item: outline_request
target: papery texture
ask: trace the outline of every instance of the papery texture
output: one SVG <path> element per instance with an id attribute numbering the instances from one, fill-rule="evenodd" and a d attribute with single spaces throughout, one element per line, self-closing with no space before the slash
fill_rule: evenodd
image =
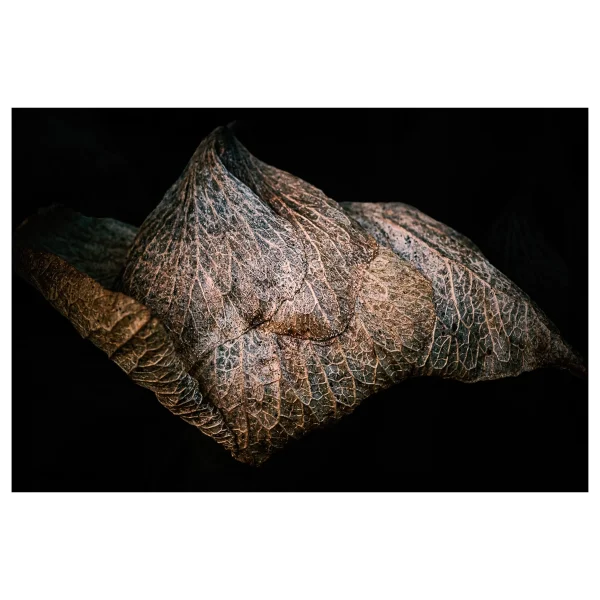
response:
<path id="1" fill-rule="evenodd" d="M 18 269 L 80 332 L 108 354 L 136 382 L 152 390 L 167 408 L 215 439 L 245 463 L 260 464 L 291 438 L 296 438 L 353 410 L 364 398 L 408 377 L 431 374 L 470 382 L 515 375 L 541 366 L 556 366 L 584 372 L 581 362 L 538 307 L 513 283 L 489 263 L 475 245 L 460 233 L 401 203 L 355 203 L 339 205 L 309 183 L 257 160 L 224 128 L 218 128 L 201 143 L 182 174 L 139 229 L 112 220 L 87 218 L 56 206 L 29 219 L 15 234 L 15 256 Z"/>

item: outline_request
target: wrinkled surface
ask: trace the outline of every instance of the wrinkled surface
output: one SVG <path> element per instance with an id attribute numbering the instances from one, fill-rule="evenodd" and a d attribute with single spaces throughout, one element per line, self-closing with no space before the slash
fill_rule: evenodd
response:
<path id="1" fill-rule="evenodd" d="M 68 318 L 81 336 L 91 341 L 114 361 L 137 383 L 153 391 L 161 403 L 174 413 L 212 437 L 229 449 L 234 450 L 234 439 L 217 408 L 203 400 L 196 381 L 186 372 L 169 336 L 162 325 L 146 307 L 127 295 L 107 289 L 88 275 L 75 268 L 60 257 L 48 250 L 35 250 L 27 245 L 31 241 L 28 235 L 22 236 L 17 232 L 15 259 L 19 270 L 31 284 L 39 290 L 55 309 Z M 77 222 L 88 224 L 92 219 L 79 219 L 80 215 L 59 207 L 54 209 L 51 221 L 54 227 L 64 216 L 65 229 L 71 229 Z M 100 247 L 100 240 L 114 239 L 110 228 L 105 228 L 106 223 L 100 223 L 94 230 L 102 232 L 102 237 L 90 237 L 86 242 L 92 247 Z M 58 246 L 63 253 L 70 253 L 68 245 L 63 245 L 61 235 Z M 50 238 L 46 238 L 48 247 L 52 247 Z"/>
<path id="2" fill-rule="evenodd" d="M 206 355 L 194 372 L 204 393 L 219 407 L 238 440 L 240 457 L 249 462 L 260 462 L 290 437 L 297 437 L 353 410 L 361 400 L 375 392 L 418 372 L 430 345 L 434 317 L 430 284 L 413 269 L 390 252 L 383 249 L 370 265 L 356 303 L 355 312 L 346 330 L 339 336 L 325 342 L 309 340 L 297 336 L 275 334 L 265 325 L 246 333 L 238 339 L 222 345 Z"/>
<path id="3" fill-rule="evenodd" d="M 108 354 L 136 382 L 154 391 L 162 404 L 228 448 L 238 460 L 258 465 L 286 442 L 352 411 L 364 398 L 409 376 L 434 375 L 468 381 L 496 379 L 547 365 L 583 370 L 580 362 L 540 310 L 521 290 L 492 266 L 471 241 L 413 208 L 401 203 L 340 205 L 306 182 L 257 160 L 223 127 L 204 139 L 180 177 L 138 230 L 111 219 L 90 219 L 56 206 L 23 223 L 15 238 L 17 268 L 78 330 Z"/>
<path id="4" fill-rule="evenodd" d="M 122 280 L 123 290 L 151 308 L 175 338 L 193 377 L 198 380 L 203 394 L 220 410 L 238 442 L 239 457 L 248 462 L 261 462 L 290 437 L 296 437 L 353 409 L 365 396 L 415 373 L 430 344 L 434 315 L 430 284 L 418 271 L 386 249 L 381 248 L 336 203 L 302 180 L 256 161 L 226 130 L 218 130 L 201 144 L 181 177 L 143 224 L 130 253 Z"/>
<path id="5" fill-rule="evenodd" d="M 266 322 L 270 331 L 316 340 L 324 340 L 340 334 L 347 326 L 354 311 L 357 295 L 365 269 L 377 252 L 374 240 L 354 224 L 335 203 L 315 188 L 290 175 L 267 166 L 254 159 L 228 131 L 221 128 L 206 139 L 195 153 L 182 175 L 143 224 L 130 253 L 123 278 L 123 290 L 150 306 L 180 342 L 181 350 L 190 364 L 224 342 L 233 340 L 254 327 Z"/>
<path id="6" fill-rule="evenodd" d="M 567 367 L 579 371 L 579 360 L 544 314 L 526 294 L 487 261 L 479 249 L 467 238 L 410 206 L 400 203 L 345 203 L 343 208 L 374 236 L 381 245 L 390 247 L 396 254 L 409 261 L 432 283 L 436 317 L 431 351 L 422 374 L 442 376 L 465 381 L 479 381 L 514 375 L 543 366 Z"/>

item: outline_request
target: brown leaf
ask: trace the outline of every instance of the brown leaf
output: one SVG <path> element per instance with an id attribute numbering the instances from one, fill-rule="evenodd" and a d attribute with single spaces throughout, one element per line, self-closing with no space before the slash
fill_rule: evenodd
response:
<path id="1" fill-rule="evenodd" d="M 430 342 L 434 316 L 430 284 L 414 268 L 377 244 L 338 205 L 314 187 L 293 176 L 257 161 L 226 129 L 218 129 L 201 144 L 181 177 L 143 224 L 130 253 L 122 281 L 124 291 L 150 307 L 172 335 L 185 362 L 206 397 L 221 410 L 238 443 L 240 460 L 260 463 L 285 442 L 351 411 L 363 398 L 416 372 Z"/>
<path id="2" fill-rule="evenodd" d="M 201 143 L 183 173 L 138 230 L 109 219 L 90 219 L 56 207 L 29 220 L 16 234 L 18 268 L 79 331 L 102 349 L 138 383 L 154 391 L 163 404 L 228 448 L 239 460 L 258 465 L 289 441 L 352 411 L 364 398 L 409 376 L 436 375 L 469 381 L 503 377 L 550 364 L 581 371 L 581 363 L 532 301 L 489 263 L 469 240 L 447 227 L 403 204 L 337 204 L 307 182 L 258 161 L 225 128 L 219 128 Z"/>

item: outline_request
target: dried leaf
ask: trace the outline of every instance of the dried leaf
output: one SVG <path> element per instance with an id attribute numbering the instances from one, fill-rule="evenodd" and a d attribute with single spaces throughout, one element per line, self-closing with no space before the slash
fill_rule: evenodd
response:
<path id="1" fill-rule="evenodd" d="M 240 460 L 260 463 L 288 440 L 351 411 L 366 396 L 416 372 L 429 344 L 434 316 L 430 284 L 416 269 L 381 247 L 323 193 L 299 179 L 255 160 L 227 130 L 219 129 L 202 143 L 182 175 L 142 226 L 127 261 L 122 283 L 125 292 L 149 306 L 170 332 L 193 377 L 199 381 L 202 392 L 220 410 L 236 438 Z"/>
<path id="2" fill-rule="evenodd" d="M 582 370 L 581 363 L 537 307 L 517 287 L 491 266 L 470 240 L 403 204 L 337 204 L 307 182 L 258 161 L 225 128 L 219 128 L 202 142 L 182 174 L 138 230 L 109 219 L 89 219 L 57 207 L 30 220 L 16 233 L 18 268 L 79 331 L 110 355 L 136 382 L 155 391 L 161 403 L 227 447 L 238 460 L 259 465 L 286 442 L 352 411 L 364 398 L 409 376 L 436 375 L 469 381 L 503 377 L 546 365 Z"/>

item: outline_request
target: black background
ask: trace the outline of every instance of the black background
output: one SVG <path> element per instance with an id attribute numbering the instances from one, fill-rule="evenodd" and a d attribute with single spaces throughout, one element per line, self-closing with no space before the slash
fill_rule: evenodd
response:
<path id="1" fill-rule="evenodd" d="M 197 145 L 214 127 L 235 121 L 235 132 L 248 149 L 264 161 L 309 181 L 338 201 L 403 201 L 468 235 L 495 265 L 530 295 L 587 361 L 588 341 L 587 187 L 588 110 L 489 109 L 439 110 L 146 110 L 13 110 L 13 228 L 38 208 L 58 201 L 91 216 L 110 216 L 139 226 L 181 172 Z M 588 383 L 562 371 L 542 370 L 499 381 L 470 384 L 427 378 L 410 380 L 365 401 L 351 416 L 289 445 L 257 470 L 235 462 L 224 450 L 160 406 L 152 393 L 133 384 L 105 355 L 84 339 L 29 286 L 13 278 L 13 491 L 236 490 L 351 491 L 586 491 L 588 487 Z"/>

